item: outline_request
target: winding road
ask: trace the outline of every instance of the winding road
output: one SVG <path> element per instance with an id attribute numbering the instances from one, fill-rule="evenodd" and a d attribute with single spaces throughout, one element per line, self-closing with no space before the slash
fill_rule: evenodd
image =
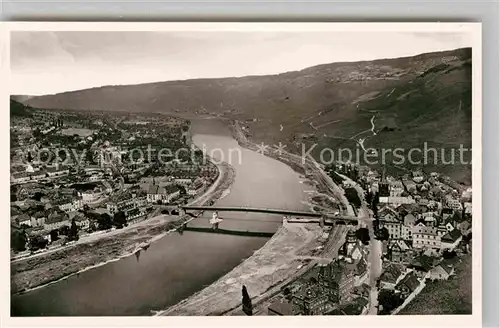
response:
<path id="1" fill-rule="evenodd" d="M 382 243 L 378 240 L 376 240 L 373 224 L 373 220 L 368 220 L 359 220 L 360 224 L 365 224 L 368 229 L 370 237 L 369 247 L 370 245 L 370 252 L 368 260 L 370 293 L 369 302 L 369 308 L 368 315 L 377 315 L 378 303 L 378 294 L 377 281 L 382 272 Z M 373 216 L 370 209 L 369 209 L 364 197 L 364 193 L 361 186 L 345 175 L 339 174 L 339 175 L 351 183 L 357 191 L 359 196 L 362 201 L 362 205 L 358 212 L 358 217 L 363 217 L 364 218 Z"/>
<path id="2" fill-rule="evenodd" d="M 373 135 L 377 135 L 377 133 L 375 131 L 375 127 L 374 120 L 376 115 L 373 115 L 370 121 L 372 125 L 371 132 L 372 130 Z"/>

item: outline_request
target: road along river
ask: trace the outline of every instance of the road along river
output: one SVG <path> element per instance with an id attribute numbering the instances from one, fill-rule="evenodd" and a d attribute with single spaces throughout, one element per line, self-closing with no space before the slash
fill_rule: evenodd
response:
<path id="1" fill-rule="evenodd" d="M 177 303 L 209 285 L 231 270 L 265 244 L 268 238 L 210 234 L 186 231 L 182 234 L 172 233 L 151 244 L 147 251 L 142 251 L 139 256 L 130 256 L 81 273 L 42 288 L 12 297 L 11 314 L 15 316 L 59 316 L 150 315 Z M 224 124 L 215 120 L 194 120 L 192 126 L 193 140 L 198 147 L 203 148 L 216 159 L 224 159 L 232 164 L 236 172 L 236 178 L 231 188 L 215 205 L 278 208 L 293 210 L 309 210 L 305 204 L 308 186 L 300 183 L 299 175 L 283 163 L 239 147 Z M 218 213 L 224 220 L 221 225 L 223 229 L 274 232 L 282 222 L 282 216 L 245 213 Z M 198 226 L 208 226 L 208 212 L 207 217 L 198 219 L 191 224 Z"/>

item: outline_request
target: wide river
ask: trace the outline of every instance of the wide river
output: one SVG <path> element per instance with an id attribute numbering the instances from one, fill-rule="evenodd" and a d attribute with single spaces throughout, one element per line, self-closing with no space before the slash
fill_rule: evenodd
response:
<path id="1" fill-rule="evenodd" d="M 133 316 L 150 315 L 159 310 L 163 310 L 209 285 L 235 267 L 267 242 L 268 238 L 220 235 L 195 232 L 185 232 L 181 235 L 172 233 L 152 244 L 147 251 L 142 251 L 139 257 L 132 256 L 83 272 L 51 285 L 12 297 L 11 312 L 13 316 Z M 233 206 L 246 206 L 306 210 L 306 192 L 310 188 L 305 184 L 301 184 L 299 176 L 287 166 L 275 160 L 241 148 L 231 136 L 229 129 L 219 121 L 211 120 L 193 121 L 194 142 L 200 147 L 205 147 L 208 153 L 233 165 L 236 171 L 236 179 L 227 195 L 218 201 L 216 205 Z M 220 228 L 230 229 L 275 232 L 282 220 L 281 216 L 246 213 L 219 213 L 224 220 Z M 208 226 L 208 218 L 201 218 L 194 224 Z"/>

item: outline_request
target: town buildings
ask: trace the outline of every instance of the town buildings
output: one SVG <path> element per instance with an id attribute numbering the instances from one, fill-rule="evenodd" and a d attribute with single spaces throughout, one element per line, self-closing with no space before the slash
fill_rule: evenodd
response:
<path id="1" fill-rule="evenodd" d="M 167 204 L 180 195 L 180 190 L 176 187 L 172 185 L 168 185 L 164 187 L 157 185 L 151 185 L 148 190 L 147 195 L 147 202 L 153 203 L 158 202 Z"/>
<path id="2" fill-rule="evenodd" d="M 436 227 L 430 227 L 425 225 L 425 224 L 421 222 L 414 226 L 412 235 L 413 243 L 413 248 L 426 248 L 441 249 L 441 237 L 438 235 Z"/>
<path id="3" fill-rule="evenodd" d="M 93 233 L 97 230 L 107 230 L 124 226 L 122 221 L 119 225 L 114 221 L 117 214 L 123 211 L 127 224 L 147 218 L 149 214 L 160 213 L 163 205 L 184 202 L 204 192 L 217 176 L 218 169 L 210 162 L 197 161 L 202 153 L 180 160 L 173 158 L 164 166 L 153 156 L 138 159 L 131 156 L 131 150 L 151 143 L 151 149 L 158 149 L 168 145 L 175 154 L 176 147 L 187 147 L 180 141 L 181 127 L 186 124 L 183 119 L 163 117 L 137 124 L 125 124 L 118 127 L 123 118 L 118 114 L 114 116 L 104 116 L 100 113 L 88 113 L 84 115 L 48 110 L 36 110 L 30 116 L 12 117 L 11 133 L 13 133 L 11 155 L 11 227 L 29 237 L 40 236 L 49 241 L 49 247 L 56 246 L 63 238 L 59 238 L 57 243 L 50 238 L 50 234 L 67 234 L 74 221 L 79 234 Z M 149 179 L 147 187 L 140 182 Z M 127 120 L 133 122 L 132 115 L 127 115 Z"/>

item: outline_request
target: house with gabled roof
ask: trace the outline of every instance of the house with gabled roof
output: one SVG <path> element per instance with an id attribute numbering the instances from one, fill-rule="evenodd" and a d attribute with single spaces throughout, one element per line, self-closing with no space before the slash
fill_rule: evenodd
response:
<path id="1" fill-rule="evenodd" d="M 437 265 L 429 271 L 428 278 L 432 280 L 446 280 L 451 276 L 454 274 L 455 270 L 454 265 L 451 261 L 443 260 Z"/>
<path id="2" fill-rule="evenodd" d="M 268 314 L 271 315 L 290 316 L 295 314 L 300 309 L 294 309 L 294 304 L 290 303 L 283 299 L 277 299 L 271 303 L 268 308 Z"/>
<path id="3" fill-rule="evenodd" d="M 459 223 L 457 228 L 461 233 L 462 235 L 466 235 L 469 231 L 471 228 L 471 223 L 469 221 L 465 220 Z"/>
<path id="4" fill-rule="evenodd" d="M 464 217 L 470 217 L 468 218 L 472 217 L 472 202 L 465 202 L 464 205 Z"/>
<path id="5" fill-rule="evenodd" d="M 388 197 L 380 197 L 379 201 L 380 201 L 381 205 L 385 203 L 395 207 L 398 207 L 405 204 L 415 204 L 415 199 L 409 196 L 403 197 L 404 196 L 394 197 L 390 196 Z"/>
<path id="6" fill-rule="evenodd" d="M 448 229 L 450 228 L 444 225 L 441 225 L 437 227 L 437 230 L 438 236 L 442 237 L 443 236 L 448 233 L 448 231 L 454 230 L 452 229 Z"/>
<path id="7" fill-rule="evenodd" d="M 319 315 L 332 310 L 334 304 L 338 302 L 338 288 L 324 288 L 321 284 L 313 283 L 303 283 L 296 286 L 293 290 L 290 303 L 293 308 L 297 308 L 299 314 L 310 315 Z"/>
<path id="8" fill-rule="evenodd" d="M 54 166 L 52 167 L 48 167 L 46 170 L 47 175 L 50 177 L 57 177 L 69 174 L 69 168 L 66 166 Z"/>
<path id="9" fill-rule="evenodd" d="M 384 227 L 388 230 L 390 238 L 393 239 L 400 239 L 401 237 L 402 223 L 396 217 L 396 216 L 389 214 L 387 214 L 384 219 L 380 219 L 380 227 Z"/>
<path id="10" fill-rule="evenodd" d="M 81 198 L 77 197 L 65 197 L 56 201 L 54 205 L 56 205 L 58 208 L 67 213 L 74 211 L 76 211 L 83 208 L 83 202 Z"/>
<path id="11" fill-rule="evenodd" d="M 21 213 L 23 214 L 18 215 L 15 220 L 18 225 L 21 226 L 21 225 L 32 226 L 32 224 L 31 219 L 29 215 L 25 213 Z"/>
<path id="12" fill-rule="evenodd" d="M 394 289 L 399 278 L 404 274 L 406 270 L 404 266 L 403 265 L 394 263 L 390 263 L 383 271 L 382 275 L 380 277 L 380 287 L 386 289 Z"/>
<path id="13" fill-rule="evenodd" d="M 437 232 L 437 227 L 430 227 L 426 226 L 423 222 L 419 222 L 418 224 L 414 226 L 412 233 L 412 244 L 413 248 L 426 248 L 441 249 L 441 238 Z"/>
<path id="14" fill-rule="evenodd" d="M 434 227 L 438 225 L 438 218 L 434 216 L 428 216 L 424 217 L 424 224 L 429 227 Z"/>
<path id="15" fill-rule="evenodd" d="M 70 223 L 68 214 L 65 213 L 59 210 L 55 210 L 50 213 L 45 221 L 44 225 L 44 229 L 49 230 L 57 229 L 65 225 L 69 225 L 69 223 Z"/>
<path id="16" fill-rule="evenodd" d="M 418 200 L 417 204 L 420 205 L 422 205 L 428 207 L 430 202 L 429 199 L 423 197 L 419 199 Z"/>
<path id="17" fill-rule="evenodd" d="M 404 189 L 403 183 L 399 180 L 391 180 L 389 183 L 389 188 L 390 196 L 394 197 L 398 197 L 403 195 Z"/>
<path id="18" fill-rule="evenodd" d="M 27 172 L 16 172 L 11 174 L 11 183 L 22 183 L 26 182 L 30 180 L 30 174 Z"/>
<path id="19" fill-rule="evenodd" d="M 369 297 L 371 289 L 370 285 L 369 285 L 365 283 L 362 284 L 354 287 L 352 291 L 352 294 L 362 297 Z"/>
<path id="20" fill-rule="evenodd" d="M 428 271 L 432 269 L 438 262 L 439 264 L 439 258 L 437 257 L 425 255 L 419 255 L 414 258 L 411 262 L 409 266 L 409 268 L 411 268 L 415 270 L 416 275 L 420 277 L 424 277 L 426 276 Z"/>
<path id="21" fill-rule="evenodd" d="M 81 229 L 83 230 L 88 229 L 90 225 L 90 221 L 88 217 L 83 214 L 79 212 L 73 212 L 70 214 L 70 218 L 75 220 L 76 225 Z"/>
<path id="22" fill-rule="evenodd" d="M 456 248 L 462 238 L 462 234 L 459 229 L 455 229 L 451 231 L 450 231 L 442 237 L 441 238 L 441 249 L 451 249 Z"/>
<path id="23" fill-rule="evenodd" d="M 449 208 L 451 208 L 456 211 L 462 211 L 463 208 L 461 203 L 459 199 L 456 198 L 451 195 L 446 195 L 446 200 L 445 198 L 446 206 Z"/>
<path id="24" fill-rule="evenodd" d="M 46 212 L 43 210 L 42 210 L 35 212 L 31 217 L 31 226 L 34 227 L 44 226 L 47 216 Z"/>
<path id="25" fill-rule="evenodd" d="M 388 258 L 391 262 L 400 263 L 407 263 L 411 262 L 412 254 L 412 248 L 408 241 L 403 240 L 393 240 L 389 242 L 388 251 Z"/>
<path id="26" fill-rule="evenodd" d="M 412 240 L 412 236 L 413 228 L 416 222 L 416 218 L 414 214 L 410 213 L 408 213 L 404 216 L 403 223 L 401 229 L 401 239 L 406 240 Z"/>
<path id="27" fill-rule="evenodd" d="M 450 227 L 456 228 L 460 222 L 462 222 L 463 219 L 462 218 L 461 212 L 454 211 L 453 214 L 445 217 L 443 215 L 443 220 L 447 226 L 452 226 Z M 450 231 L 454 229 L 449 229 Z"/>
<path id="28" fill-rule="evenodd" d="M 403 179 L 403 181 L 402 182 L 406 189 L 409 193 L 415 193 L 416 191 L 416 184 L 415 182 L 408 179 Z"/>
<path id="29" fill-rule="evenodd" d="M 405 298 L 409 296 L 412 293 L 419 287 L 420 283 L 416 274 L 412 271 L 411 271 L 403 278 L 396 284 L 395 289 L 398 292 Z"/>
<path id="30" fill-rule="evenodd" d="M 388 218 L 386 219 L 393 218 L 399 218 L 400 215 L 399 214 L 396 210 L 386 205 L 387 206 L 383 206 L 382 208 L 378 210 L 378 217 L 381 219 Z"/>
<path id="31" fill-rule="evenodd" d="M 166 203 L 171 201 L 180 195 L 180 192 L 178 187 L 174 185 L 169 185 L 162 187 L 153 184 L 149 187 L 147 195 L 147 201 L 151 203 L 152 202 L 156 202 L 160 201 Z"/>
<path id="32" fill-rule="evenodd" d="M 47 175 L 48 174 L 44 171 L 40 170 L 39 171 L 35 171 L 31 173 L 30 174 L 31 180 L 37 180 L 44 179 Z"/>
<path id="33" fill-rule="evenodd" d="M 341 312 L 337 314 L 346 315 L 361 315 L 365 313 L 368 309 L 369 302 L 367 298 L 361 297 L 357 297 L 357 298 L 353 300 L 347 304 L 341 307 L 341 308 L 337 310 Z"/>
<path id="34" fill-rule="evenodd" d="M 443 206 L 441 212 L 441 214 L 443 221 L 447 221 L 449 217 L 450 217 L 454 214 L 454 210 L 453 209 L 446 206 Z"/>
<path id="35" fill-rule="evenodd" d="M 424 176 L 422 171 L 420 170 L 414 170 L 416 171 L 412 171 L 412 177 L 413 181 L 417 183 L 421 183 L 424 179 Z"/>

